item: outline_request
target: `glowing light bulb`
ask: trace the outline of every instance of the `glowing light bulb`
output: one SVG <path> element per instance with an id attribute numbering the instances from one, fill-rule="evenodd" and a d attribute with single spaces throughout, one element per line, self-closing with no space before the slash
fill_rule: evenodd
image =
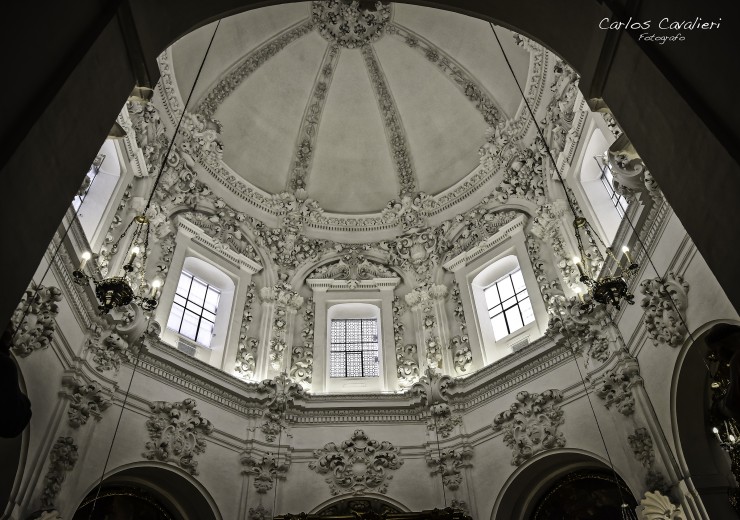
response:
<path id="1" fill-rule="evenodd" d="M 88 261 L 92 258 L 92 254 L 88 251 L 84 251 L 81 255 L 81 260 L 79 266 L 79 271 L 83 271 Z"/>
<path id="2" fill-rule="evenodd" d="M 623 246 L 622 249 L 629 264 L 633 264 L 633 261 L 629 253 L 629 249 L 627 246 Z"/>
<path id="3" fill-rule="evenodd" d="M 713 433 L 718 434 L 719 432 L 718 428 L 717 427 L 713 427 L 712 430 Z"/>
<path id="4" fill-rule="evenodd" d="M 574 290 L 582 303 L 585 303 L 584 298 L 582 293 L 582 289 L 579 287 L 575 287 L 575 289 Z"/>
<path id="5" fill-rule="evenodd" d="M 151 283 L 151 287 L 150 298 L 154 300 L 157 296 L 158 289 L 162 286 L 162 280 L 158 278 L 154 278 Z"/>

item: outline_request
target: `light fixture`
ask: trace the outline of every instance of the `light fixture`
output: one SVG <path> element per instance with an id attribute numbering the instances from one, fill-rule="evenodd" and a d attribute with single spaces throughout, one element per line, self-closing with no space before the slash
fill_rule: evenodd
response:
<path id="1" fill-rule="evenodd" d="M 91 256 L 90 252 L 83 252 L 78 269 L 73 272 L 74 282 L 87 287 L 92 279 L 101 314 L 105 314 L 116 308 L 136 303 L 145 311 L 151 311 L 157 307 L 162 280 L 154 279 L 150 284 L 145 280 L 149 241 L 151 228 L 148 214 L 155 194 L 185 115 L 207 57 L 220 24 L 219 20 L 206 50 L 181 114 L 161 163 L 146 204 L 141 213 L 134 217 L 111 247 L 110 254 L 116 256 L 122 243 L 127 243 L 127 261 L 115 275 L 96 280 L 83 272 Z M 130 94 L 129 100 L 141 102 L 145 102 L 152 97 L 153 89 L 136 86 Z M 108 138 L 123 138 L 127 134 L 119 123 L 115 122 Z M 134 263 L 140 254 L 141 258 L 139 264 Z M 132 229 L 131 238 L 127 238 Z"/>
<path id="2" fill-rule="evenodd" d="M 584 285 L 592 300 L 605 305 L 612 305 L 618 310 L 623 299 L 629 304 L 634 304 L 634 296 L 629 289 L 628 281 L 637 272 L 639 265 L 632 260 L 627 245 L 622 248 L 624 255 L 624 262 L 617 258 L 610 247 L 606 247 L 585 218 L 577 216 L 573 222 L 574 232 L 580 257 L 572 259 L 579 270 L 579 281 Z M 589 259 L 589 255 L 585 251 L 581 234 L 585 234 L 589 243 L 594 244 L 598 241 L 604 248 L 606 252 L 614 261 L 618 271 L 614 275 L 600 276 Z M 594 307 L 592 302 L 584 300 L 580 287 L 576 287 L 575 291 L 583 304 L 590 313 Z M 576 215 L 569 196 L 566 190 L 566 198 L 572 212 Z M 557 176 L 563 181 L 556 167 Z"/>
<path id="3" fill-rule="evenodd" d="M 162 284 L 161 280 L 156 278 L 149 284 L 144 279 L 145 274 L 150 230 L 150 223 L 146 215 L 142 214 L 135 217 L 111 247 L 111 254 L 117 254 L 121 243 L 126 241 L 130 231 L 133 227 L 133 232 L 128 243 L 128 260 L 115 275 L 96 280 L 84 272 L 88 262 L 92 257 L 91 253 L 87 251 L 82 254 L 79 266 L 73 273 L 74 280 L 78 285 L 87 286 L 92 281 L 95 287 L 95 293 L 99 302 L 99 310 L 104 314 L 109 312 L 114 308 L 128 305 L 133 302 L 137 303 L 143 310 L 150 311 L 156 308 L 158 304 L 159 288 Z M 141 254 L 141 260 L 140 265 L 135 265 L 136 258 Z M 140 273 L 134 273 L 137 266 Z"/>

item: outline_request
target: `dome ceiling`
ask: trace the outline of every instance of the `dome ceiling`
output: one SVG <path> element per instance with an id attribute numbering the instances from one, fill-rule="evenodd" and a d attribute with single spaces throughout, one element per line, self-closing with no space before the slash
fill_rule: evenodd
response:
<path id="1" fill-rule="evenodd" d="M 521 98 L 487 22 L 444 11 L 401 4 L 374 6 L 371 2 L 347 3 L 331 1 L 281 5 L 251 11 L 223 19 L 188 109 L 220 122 L 225 167 L 254 187 L 269 194 L 288 192 L 315 200 L 327 213 L 364 214 L 379 212 L 391 201 L 420 191 L 435 196 L 469 176 L 479 166 L 479 150 L 490 124 L 515 118 Z M 173 45 L 170 54 L 181 99 L 186 99 L 213 31 L 213 24 L 189 34 Z M 531 54 L 502 29 L 497 29 L 520 82 L 526 84 Z"/>

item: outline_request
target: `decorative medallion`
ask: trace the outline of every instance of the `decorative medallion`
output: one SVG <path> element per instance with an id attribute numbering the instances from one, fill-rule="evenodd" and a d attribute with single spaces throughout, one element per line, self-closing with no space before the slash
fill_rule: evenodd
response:
<path id="1" fill-rule="evenodd" d="M 329 0 L 312 2 L 312 19 L 318 31 L 326 40 L 347 48 L 357 48 L 375 42 L 385 33 L 385 29 L 391 18 L 392 11 L 390 4 L 368 0 Z"/>
<path id="2" fill-rule="evenodd" d="M 502 412 L 495 417 L 493 424 L 494 431 L 503 431 L 505 444 L 512 449 L 512 465 L 518 466 L 541 451 L 565 446 L 566 442 L 563 433 L 557 431 L 558 427 L 564 423 L 563 412 L 558 404 L 564 398 L 559 390 L 548 390 L 538 394 L 531 394 L 525 390 L 517 393 L 515 402 L 506 411 Z"/>
<path id="3" fill-rule="evenodd" d="M 174 462 L 194 476 L 198 474 L 195 456 L 204 452 L 206 448 L 205 436 L 210 435 L 214 428 L 210 421 L 204 419 L 196 408 L 196 403 L 194 399 L 187 398 L 181 402 L 174 403 L 159 401 L 154 402 L 150 406 L 152 413 L 146 424 L 150 439 L 146 444 L 146 451 L 142 455 L 149 460 L 155 459 L 166 462 Z"/>
<path id="4" fill-rule="evenodd" d="M 389 470 L 397 470 L 403 463 L 400 454 L 399 449 L 387 441 L 370 440 L 363 430 L 355 430 L 350 439 L 342 442 L 339 446 L 332 442 L 326 444 L 323 448 L 314 451 L 314 456 L 317 460 L 311 462 L 308 467 L 320 474 L 331 474 L 325 479 L 330 486 L 331 495 L 336 495 L 343 492 L 352 493 L 357 495 L 371 492 L 386 493 L 389 481 L 393 477 Z"/>

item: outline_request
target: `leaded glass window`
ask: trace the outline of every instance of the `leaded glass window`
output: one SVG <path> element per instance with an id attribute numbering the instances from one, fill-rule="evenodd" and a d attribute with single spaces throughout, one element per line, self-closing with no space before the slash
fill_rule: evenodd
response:
<path id="1" fill-rule="evenodd" d="M 490 320 L 493 328 L 495 340 L 498 341 L 508 335 L 522 328 L 526 325 L 534 321 L 534 314 L 530 299 L 528 295 L 521 269 L 518 268 L 497 281 L 485 289 L 484 292 Z"/>
<path id="2" fill-rule="evenodd" d="M 183 270 L 180 277 L 167 325 L 169 329 L 175 330 L 182 335 L 206 347 L 210 347 L 220 295 L 220 291 L 202 280 Z"/>
<path id="3" fill-rule="evenodd" d="M 377 319 L 332 319 L 330 334 L 330 377 L 379 377 L 379 358 L 378 325 Z"/>

